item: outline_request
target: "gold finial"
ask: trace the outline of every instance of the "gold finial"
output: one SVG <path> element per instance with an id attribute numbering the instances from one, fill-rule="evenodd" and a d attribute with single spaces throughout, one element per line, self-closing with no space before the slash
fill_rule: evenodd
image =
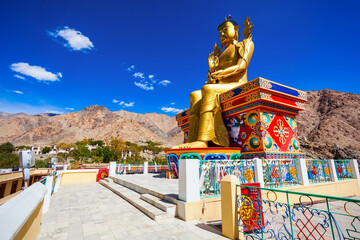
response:
<path id="1" fill-rule="evenodd" d="M 250 21 L 250 16 L 248 16 L 244 22 L 243 34 L 242 32 L 242 34 L 245 39 L 248 38 L 252 38 L 252 28 L 255 26 L 250 24 L 252 24 L 252 21 Z"/>

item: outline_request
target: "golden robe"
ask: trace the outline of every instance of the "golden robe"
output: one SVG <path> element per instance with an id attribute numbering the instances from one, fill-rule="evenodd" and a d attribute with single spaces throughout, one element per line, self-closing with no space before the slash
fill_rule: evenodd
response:
<path id="1" fill-rule="evenodd" d="M 242 41 L 235 44 L 231 45 L 222 52 L 219 57 L 219 64 L 216 71 L 223 70 L 234 66 L 238 66 L 238 69 L 225 78 L 216 81 L 216 83 L 208 84 L 204 85 L 201 90 L 194 91 L 190 95 L 189 131 L 187 142 L 202 141 L 207 142 L 211 141 L 217 145 L 225 147 L 229 147 L 229 139 L 228 132 L 223 121 L 221 107 L 219 99 L 219 95 L 247 82 L 247 68 L 252 56 L 254 48 L 254 45 L 250 37 Z"/>

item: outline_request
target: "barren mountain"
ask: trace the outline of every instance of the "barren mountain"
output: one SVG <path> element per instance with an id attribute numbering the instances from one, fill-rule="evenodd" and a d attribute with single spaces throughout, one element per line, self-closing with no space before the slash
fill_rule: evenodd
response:
<path id="1" fill-rule="evenodd" d="M 0 142 L 10 141 L 16 145 L 48 145 L 60 142 L 74 142 L 79 141 L 85 138 L 101 139 L 106 140 L 112 137 L 124 139 L 126 141 L 149 141 L 160 142 L 169 145 L 177 144 L 182 134 L 179 129 L 170 129 L 171 134 L 167 135 L 162 129 L 169 129 L 169 126 L 176 124 L 175 119 L 161 114 L 144 114 L 128 113 L 133 117 L 121 117 L 119 113 L 114 113 L 102 106 L 90 106 L 81 111 L 51 117 L 47 115 L 30 115 L 23 117 L 12 117 L 4 119 L 0 119 L 0 134 L 1 132 Z M 157 125 L 151 124 L 151 121 L 157 121 Z M 144 119 L 145 115 L 149 115 L 149 120 Z M 165 125 L 166 121 L 173 122 Z M 173 135 L 173 131 L 178 132 Z M 159 124 L 163 122 L 164 126 Z"/>
<path id="2" fill-rule="evenodd" d="M 140 114 L 121 110 L 114 112 L 114 113 L 126 119 L 133 119 L 140 123 L 144 123 L 149 125 L 153 125 L 157 127 L 163 131 L 165 133 L 166 133 L 172 130 L 177 127 L 177 122 L 176 122 L 174 117 L 172 117 L 162 114 L 152 113 Z"/>
<path id="3" fill-rule="evenodd" d="M 16 145 L 48 145 L 59 142 L 75 142 L 87 138 L 107 140 L 112 137 L 121 138 L 127 141 L 145 141 L 149 140 L 163 143 L 169 147 L 183 142 L 183 135 L 176 122 L 175 117 L 154 113 L 140 114 L 121 110 L 113 112 L 102 106 L 89 106 L 83 110 L 62 115 L 41 114 L 35 115 L 21 114 L 11 114 L 0 112 L 0 143 L 9 141 Z M 360 95 L 339 92 L 331 90 L 308 91 L 308 101 L 305 105 L 305 111 L 301 112 L 297 118 L 303 151 L 311 158 L 360 158 Z"/>
<path id="4" fill-rule="evenodd" d="M 9 141 L 13 142 L 16 138 L 17 139 L 27 132 L 38 127 L 49 123 L 52 119 L 51 117 L 44 115 L 46 116 L 40 115 L 31 115 L 21 114 L 17 115 L 15 114 L 11 114 L 16 116 L 9 116 L 2 119 L 0 117 L 0 142 L 5 142 Z"/>
<path id="5" fill-rule="evenodd" d="M 316 152 L 313 148 L 327 148 L 332 154 L 332 158 L 349 158 L 353 157 L 360 158 L 360 95 L 350 93 L 346 93 L 325 89 L 324 90 L 308 92 L 308 100 L 305 106 L 305 111 L 301 112 L 297 118 L 301 138 L 304 139 L 303 144 L 303 149 L 312 149 L 313 155 L 318 156 Z"/>

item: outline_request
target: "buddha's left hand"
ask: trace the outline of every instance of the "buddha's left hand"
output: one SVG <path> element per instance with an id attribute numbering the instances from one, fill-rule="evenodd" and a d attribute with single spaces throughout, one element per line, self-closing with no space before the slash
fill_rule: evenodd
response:
<path id="1" fill-rule="evenodd" d="M 221 76 L 223 72 L 223 70 L 218 70 L 220 71 L 217 71 L 211 74 L 211 78 L 214 79 L 219 80 L 219 79 Z"/>

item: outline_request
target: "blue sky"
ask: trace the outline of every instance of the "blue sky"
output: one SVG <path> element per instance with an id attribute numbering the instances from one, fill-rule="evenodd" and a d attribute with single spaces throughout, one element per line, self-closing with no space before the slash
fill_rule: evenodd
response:
<path id="1" fill-rule="evenodd" d="M 36 113 L 52 111 L 64 113 L 81 110 L 89 105 L 102 105 L 114 112 L 121 109 L 141 113 L 155 112 L 173 115 L 179 110 L 188 108 L 190 92 L 199 89 L 205 84 L 208 67 L 207 57 L 218 38 L 217 27 L 229 13 L 240 23 L 240 28 L 247 15 L 251 17 L 254 25 L 253 38 L 255 48 L 247 76 L 250 81 L 258 76 L 302 90 L 312 90 L 329 89 L 360 94 L 359 39 L 360 22 L 358 12 L 360 8 L 360 1 L 240 1 L 109 1 L 101 0 L 44 1 L 36 0 L 32 1 L 2 0 L 0 4 L 0 111 Z"/>

